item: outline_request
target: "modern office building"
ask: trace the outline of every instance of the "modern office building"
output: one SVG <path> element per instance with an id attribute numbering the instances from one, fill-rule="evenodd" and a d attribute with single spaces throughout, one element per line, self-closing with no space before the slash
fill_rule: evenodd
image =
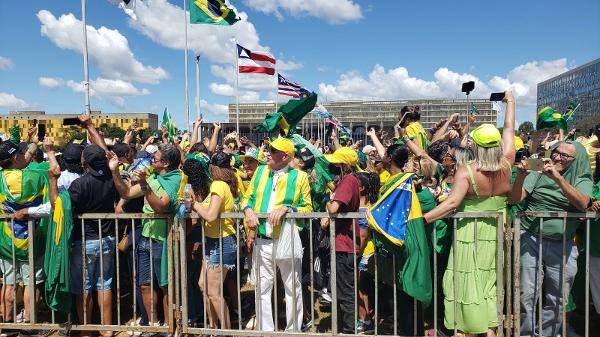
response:
<path id="1" fill-rule="evenodd" d="M 581 104 L 574 116 L 574 120 L 580 120 L 600 115 L 600 58 L 540 83 L 537 86 L 537 107 L 538 111 L 545 106 L 552 106 L 556 111 L 565 112 L 570 102 L 575 101 Z"/>
<path id="2" fill-rule="evenodd" d="M 46 125 L 46 135 L 53 138 L 56 144 L 61 144 L 65 142 L 69 128 L 77 128 L 77 126 L 63 126 L 63 119 L 68 118 L 77 118 L 80 114 L 47 114 L 43 111 L 12 111 L 5 115 L 0 115 L 0 133 L 8 136 L 10 128 L 16 125 L 21 129 L 22 139 L 25 137 L 26 130 L 31 126 L 33 120 L 37 120 L 38 124 L 42 124 Z M 118 127 L 125 130 L 132 124 L 137 121 L 139 128 L 146 128 L 157 129 L 158 125 L 158 115 L 150 113 L 104 113 L 92 111 L 91 116 L 95 126 L 106 124 L 110 127 Z"/>
<path id="3" fill-rule="evenodd" d="M 470 107 L 473 103 L 478 110 L 477 123 L 489 123 L 496 124 L 497 112 L 489 100 L 475 99 L 468 101 L 464 99 L 425 99 L 423 100 L 388 101 L 344 101 L 327 103 L 323 104 L 326 109 L 335 116 L 347 129 L 352 131 L 354 139 L 363 139 L 366 129 L 373 127 L 386 130 L 389 134 L 393 134 L 393 126 L 397 123 L 402 107 L 409 105 L 417 105 L 421 107 L 421 122 L 425 128 L 430 128 L 440 121 L 457 112 L 461 113 L 460 121 L 463 122 L 471 111 Z M 247 103 L 239 105 L 239 114 L 240 134 L 256 136 L 252 131 L 255 126 L 263 122 L 266 113 L 276 111 L 275 103 Z M 305 136 L 316 136 L 319 132 L 319 119 L 309 113 L 298 126 Z M 225 128 L 225 132 L 235 131 L 236 125 L 236 104 L 229 104 L 228 122 Z"/>

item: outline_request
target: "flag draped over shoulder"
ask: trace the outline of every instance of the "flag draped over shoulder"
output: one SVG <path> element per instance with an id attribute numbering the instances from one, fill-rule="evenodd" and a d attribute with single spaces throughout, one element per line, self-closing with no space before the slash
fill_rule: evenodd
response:
<path id="1" fill-rule="evenodd" d="M 49 197 L 48 182 L 48 173 L 37 170 L 0 170 L 0 213 L 5 214 L 11 214 L 21 209 L 40 205 L 48 201 Z M 12 262 L 13 250 L 12 246 L 14 242 L 14 252 L 16 261 L 28 261 L 29 230 L 27 221 L 22 221 L 0 220 L 0 256 Z M 35 225 L 34 254 L 37 257 L 43 253 L 44 243 L 48 222 L 48 218 L 41 218 L 38 225 Z"/>
<path id="2" fill-rule="evenodd" d="M 189 0 L 190 20 L 190 24 L 206 24 L 227 26 L 235 24 L 236 22 L 240 20 L 237 16 L 234 10 L 230 8 L 226 5 L 224 0 Z"/>
<path id="3" fill-rule="evenodd" d="M 70 282 L 71 236 L 73 224 L 71 201 L 68 191 L 62 191 L 56 201 L 50 219 L 50 225 L 47 232 L 46 249 L 44 259 L 44 268 L 46 273 L 45 292 L 45 300 L 50 309 L 70 313 L 71 308 L 72 296 L 70 292 Z"/>
<path id="4" fill-rule="evenodd" d="M 539 130 L 546 128 L 552 128 L 557 127 L 567 132 L 567 121 L 565 117 L 561 114 L 549 106 L 546 106 L 537 112 L 537 118 L 536 129 Z"/>
<path id="5" fill-rule="evenodd" d="M 260 132 L 272 132 L 275 130 L 279 129 L 283 130 L 286 135 L 294 134 L 296 125 L 304 116 L 314 108 L 317 100 L 317 94 L 313 92 L 305 98 L 299 100 L 293 99 L 290 100 L 279 108 L 277 112 L 267 114 L 262 124 L 258 125 L 255 129 Z"/>
<path id="6" fill-rule="evenodd" d="M 176 132 L 174 121 L 167 108 L 165 108 L 163 114 L 163 116 L 161 126 L 166 127 L 166 128 L 168 132 L 168 137 L 169 141 L 173 141 L 175 136 Z"/>
<path id="7" fill-rule="evenodd" d="M 409 295 L 420 301 L 429 302 L 432 298 L 432 289 L 430 265 L 430 256 L 429 245 L 422 215 L 422 211 L 413 182 L 415 176 L 411 174 L 404 174 L 386 189 L 367 214 L 368 225 L 374 230 L 374 237 L 378 246 L 384 246 L 397 256 L 396 262 L 403 265 L 398 276 L 404 291 Z"/>

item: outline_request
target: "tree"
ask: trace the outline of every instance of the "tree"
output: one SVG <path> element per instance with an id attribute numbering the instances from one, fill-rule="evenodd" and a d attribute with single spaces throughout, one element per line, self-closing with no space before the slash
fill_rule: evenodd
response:
<path id="1" fill-rule="evenodd" d="M 79 127 L 73 126 L 72 126 L 67 130 L 65 139 L 67 143 L 75 141 L 82 141 L 86 140 L 87 136 L 85 130 Z"/>
<path id="2" fill-rule="evenodd" d="M 518 134 L 522 135 L 526 135 L 530 134 L 535 131 L 533 123 L 530 121 L 526 121 L 522 123 L 521 123 L 518 128 Z"/>

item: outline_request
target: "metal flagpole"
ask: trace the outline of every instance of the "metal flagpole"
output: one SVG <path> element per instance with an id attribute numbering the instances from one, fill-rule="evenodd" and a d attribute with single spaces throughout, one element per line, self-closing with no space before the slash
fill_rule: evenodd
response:
<path id="1" fill-rule="evenodd" d="M 239 54 L 237 40 L 233 37 L 233 41 L 235 45 L 236 61 L 235 65 L 236 73 L 236 88 L 235 92 L 236 98 L 236 131 L 239 136 Z"/>
<path id="2" fill-rule="evenodd" d="M 200 110 L 200 75 L 199 66 L 200 56 L 199 53 L 196 57 L 196 107 L 197 119 L 203 118 L 202 117 Z M 202 129 L 201 125 L 198 129 L 198 138 L 199 142 L 202 142 Z"/>
<path id="3" fill-rule="evenodd" d="M 185 51 L 184 60 L 185 66 L 184 64 L 185 78 L 185 105 L 187 121 L 187 126 L 188 130 L 191 130 L 190 121 L 189 101 L 188 84 L 188 11 L 187 0 L 184 0 L 184 14 L 185 36 Z"/>
<path id="4" fill-rule="evenodd" d="M 86 0 L 81 0 L 82 10 L 83 35 L 83 52 L 84 70 L 85 104 L 85 114 L 91 114 L 90 101 L 90 91 L 89 78 L 88 55 L 87 35 L 86 6 Z"/>

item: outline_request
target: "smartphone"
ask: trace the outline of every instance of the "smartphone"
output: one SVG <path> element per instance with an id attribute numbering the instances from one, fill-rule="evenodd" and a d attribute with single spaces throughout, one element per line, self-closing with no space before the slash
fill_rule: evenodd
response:
<path id="1" fill-rule="evenodd" d="M 505 95 L 505 93 L 504 92 L 500 92 L 498 93 L 492 93 L 489 100 L 492 101 L 502 101 L 504 99 Z"/>
<path id="2" fill-rule="evenodd" d="M 534 171 L 540 172 L 543 170 L 544 164 L 542 160 L 543 159 L 537 158 L 533 159 L 529 158 L 531 159 L 527 159 L 527 165 L 529 169 L 529 170 Z"/>
<path id="3" fill-rule="evenodd" d="M 63 126 L 80 125 L 80 121 L 79 118 L 67 118 L 63 119 Z"/>
<path id="4" fill-rule="evenodd" d="M 38 141 L 43 142 L 44 139 L 46 134 L 46 128 L 45 124 L 39 124 L 38 127 L 37 133 Z"/>

